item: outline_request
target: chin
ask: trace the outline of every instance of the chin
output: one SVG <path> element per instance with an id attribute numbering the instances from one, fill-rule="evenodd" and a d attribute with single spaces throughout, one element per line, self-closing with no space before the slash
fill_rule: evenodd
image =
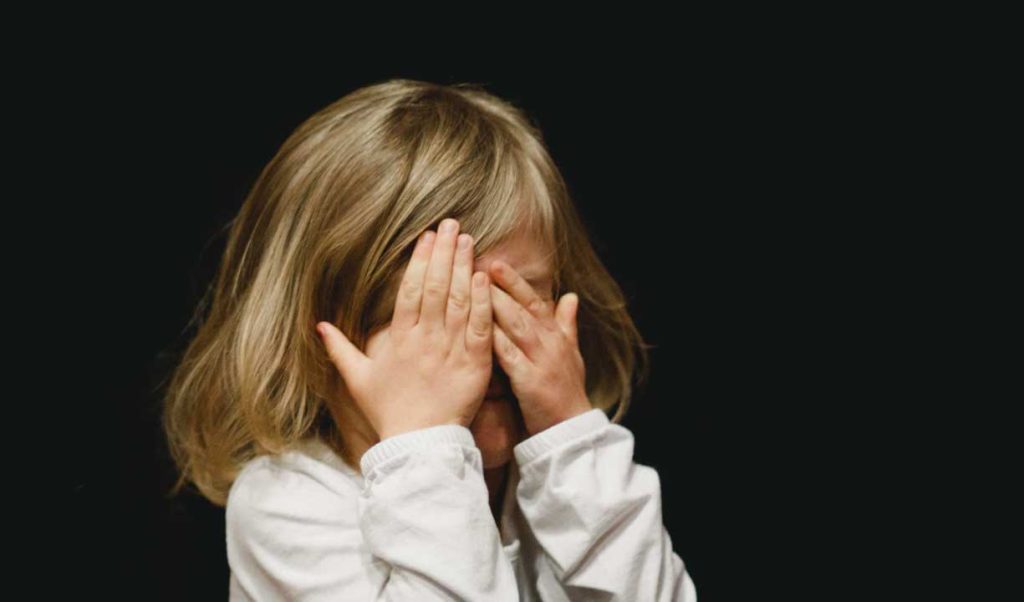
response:
<path id="1" fill-rule="evenodd" d="M 477 446 L 480 450 L 484 469 L 503 467 L 512 459 L 514 446 L 522 440 L 522 420 L 516 405 L 509 401 L 494 401 L 484 400 L 470 427 Z"/>

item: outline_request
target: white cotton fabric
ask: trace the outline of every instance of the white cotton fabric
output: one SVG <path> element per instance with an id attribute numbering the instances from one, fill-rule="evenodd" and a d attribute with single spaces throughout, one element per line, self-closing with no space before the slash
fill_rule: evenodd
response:
<path id="1" fill-rule="evenodd" d="M 247 463 L 230 489 L 226 507 L 226 536 L 231 601 L 423 601 L 436 600 L 497 601 L 656 601 L 697 602 L 695 586 L 662 523 L 660 480 L 655 469 L 633 462 L 633 434 L 595 408 L 525 439 L 514 447 L 499 527 L 490 511 L 480 452 L 468 427 L 441 425 L 404 433 L 379 441 L 359 461 L 365 479 L 321 442 L 312 439 L 300 449 L 256 458 Z"/>

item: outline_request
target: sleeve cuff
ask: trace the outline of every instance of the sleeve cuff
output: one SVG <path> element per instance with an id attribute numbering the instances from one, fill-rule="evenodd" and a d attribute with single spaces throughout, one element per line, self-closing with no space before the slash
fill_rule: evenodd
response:
<path id="1" fill-rule="evenodd" d="M 383 439 L 369 448 L 360 459 L 360 466 L 363 475 L 369 475 L 373 468 L 390 459 L 410 451 L 433 448 L 441 445 L 452 444 L 472 448 L 477 448 L 471 431 L 465 426 L 453 424 L 443 424 L 406 432 Z"/>
<path id="2" fill-rule="evenodd" d="M 563 421 L 524 440 L 514 447 L 514 452 L 518 465 L 521 467 L 538 458 L 547 452 L 587 434 L 599 431 L 612 422 L 601 408 L 594 408 L 588 411 Z"/>

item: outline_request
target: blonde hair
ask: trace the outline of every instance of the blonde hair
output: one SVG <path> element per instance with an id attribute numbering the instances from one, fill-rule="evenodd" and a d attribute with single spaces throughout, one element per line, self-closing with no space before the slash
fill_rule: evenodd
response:
<path id="1" fill-rule="evenodd" d="M 578 336 L 586 367 L 586 390 L 593 406 L 606 411 L 618 404 L 613 422 L 620 422 L 630 403 L 634 373 L 641 385 L 648 377 L 648 349 L 631 318 L 623 292 L 597 257 L 561 176 L 544 145 L 542 135 L 525 111 L 471 83 L 445 85 L 408 79 L 393 79 L 358 88 L 313 114 L 294 130 L 259 174 L 230 227 L 223 258 L 191 321 L 199 327 L 169 376 L 163 400 L 163 427 L 179 476 L 170 493 L 176 495 L 189 480 L 213 503 L 224 507 L 230 486 L 244 463 L 258 455 L 282 452 L 309 438 L 318 437 L 353 465 L 329 408 L 343 384 L 314 330 L 316 322 L 329 319 L 362 350 L 371 332 L 390 320 L 397 287 L 418 235 L 450 216 L 459 219 L 461 230 L 474 235 L 476 253 L 482 254 L 523 230 L 545 244 L 554 268 L 555 299 L 569 291 L 579 294 Z"/>

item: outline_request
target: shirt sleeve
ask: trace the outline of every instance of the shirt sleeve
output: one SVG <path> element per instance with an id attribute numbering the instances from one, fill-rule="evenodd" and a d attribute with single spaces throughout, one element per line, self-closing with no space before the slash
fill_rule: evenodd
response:
<path id="1" fill-rule="evenodd" d="M 227 516 L 229 559 L 238 579 L 232 586 L 232 599 L 270 601 L 387 600 L 392 602 L 442 600 L 519 600 L 513 566 L 505 553 L 488 502 L 480 453 L 468 428 L 458 425 L 440 425 L 388 437 L 371 447 L 360 460 L 363 477 L 362 489 L 353 484 L 348 496 L 341 498 L 309 475 L 298 472 L 275 478 L 274 488 L 260 487 L 255 478 L 268 478 L 260 474 L 248 475 L 246 484 L 230 493 Z"/>
<path id="2" fill-rule="evenodd" d="M 521 477 L 515 494 L 522 513 L 549 562 L 561 591 L 548 596 L 574 600 L 696 602 L 696 589 L 682 559 L 674 552 L 670 536 L 663 525 L 660 480 L 655 469 L 633 462 L 634 439 L 630 430 L 611 422 L 602 409 L 594 408 L 523 440 L 513 449 Z"/>
<path id="3" fill-rule="evenodd" d="M 469 429 L 460 425 L 440 425 L 389 437 L 369 449 L 360 460 L 366 483 L 359 505 L 361 529 L 372 554 L 391 568 L 386 600 L 520 600 L 512 564 L 502 548 L 499 532 L 490 509 L 480 453 Z"/>

